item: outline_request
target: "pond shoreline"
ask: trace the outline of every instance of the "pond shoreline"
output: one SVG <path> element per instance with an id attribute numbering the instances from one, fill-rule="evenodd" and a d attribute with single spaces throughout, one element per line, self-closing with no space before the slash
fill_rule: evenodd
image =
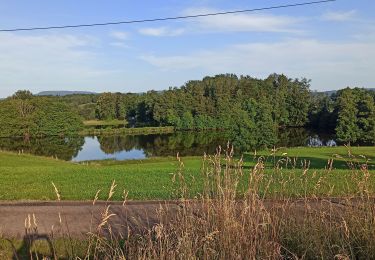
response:
<path id="1" fill-rule="evenodd" d="M 140 159 L 152 157 L 174 156 L 178 153 L 182 156 L 190 156 L 207 154 L 211 154 L 215 152 L 218 146 L 226 147 L 229 139 L 228 132 L 221 130 L 205 130 L 199 131 L 175 130 L 171 127 L 150 127 L 146 128 L 128 128 L 106 129 L 93 129 L 85 133 L 73 136 L 33 137 L 26 139 L 22 137 L 6 138 L 0 138 L 0 149 L 10 151 L 21 153 L 27 153 L 52 157 L 70 161 L 104 160 L 109 159 L 121 160 Z M 286 129 L 278 133 L 278 142 L 275 146 L 280 147 L 317 146 L 335 146 L 330 144 L 334 143 L 334 137 L 318 133 L 308 129 Z"/>
<path id="2" fill-rule="evenodd" d="M 103 135 L 116 135 L 120 134 L 135 135 L 159 134 L 166 133 L 172 133 L 177 131 L 172 127 L 168 126 L 166 127 L 151 127 L 129 128 L 119 128 L 93 129 L 87 128 L 79 132 L 79 135 L 83 136 L 92 135 L 98 136 Z"/>

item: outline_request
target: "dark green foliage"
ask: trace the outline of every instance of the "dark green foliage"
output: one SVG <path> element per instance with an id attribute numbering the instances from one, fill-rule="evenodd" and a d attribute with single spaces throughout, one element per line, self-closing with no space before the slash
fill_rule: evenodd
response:
<path id="1" fill-rule="evenodd" d="M 332 131 L 335 129 L 337 120 L 337 110 L 335 109 L 336 105 L 335 99 L 332 98 L 323 93 L 314 93 L 311 95 L 311 99 L 309 111 L 309 125 L 314 128 L 325 131 Z"/>
<path id="2" fill-rule="evenodd" d="M 92 120 L 96 119 L 96 103 L 99 96 L 100 95 L 92 94 L 71 94 L 73 95 L 68 95 L 56 97 L 51 97 L 55 100 L 58 100 L 63 102 L 71 106 L 72 109 L 76 110 L 77 113 L 85 120 Z"/>
<path id="3" fill-rule="evenodd" d="M 374 92 L 369 90 L 357 88 L 348 88 L 337 91 L 330 95 L 323 93 L 312 93 L 311 98 L 309 113 L 310 126 L 320 130 L 331 131 L 335 131 L 338 141 L 349 143 L 356 143 L 375 144 L 375 107 Z"/>
<path id="4" fill-rule="evenodd" d="M 253 146 L 259 143 L 260 146 L 272 146 L 276 141 L 276 126 L 302 126 L 306 125 L 310 98 L 309 91 L 309 85 L 307 80 L 292 80 L 283 75 L 273 75 L 265 80 L 254 79 L 248 76 L 238 77 L 232 74 L 212 76 L 200 80 L 190 81 L 180 88 L 173 88 L 160 92 L 150 92 L 136 97 L 135 120 L 137 124 L 167 126 L 173 126 L 177 129 L 190 129 L 194 130 L 215 129 L 232 129 L 234 141 L 243 148 Z"/>
<path id="5" fill-rule="evenodd" d="M 194 126 L 194 119 L 191 113 L 192 112 L 186 111 L 188 112 L 184 112 L 181 119 L 181 129 L 186 129 L 184 130 L 192 129 Z"/>
<path id="6" fill-rule="evenodd" d="M 102 120 L 124 119 L 125 113 L 122 100 L 121 101 L 122 95 L 119 93 L 104 93 L 99 96 L 99 97 L 97 101 L 96 113 L 97 119 Z"/>
<path id="7" fill-rule="evenodd" d="M 248 137 L 243 140 L 240 145 L 237 140 L 239 149 L 247 150 L 260 147 L 270 147 L 276 144 L 277 140 L 277 131 L 276 125 L 272 117 L 272 108 L 267 102 L 263 101 L 256 102 L 253 98 L 243 103 L 243 110 L 247 113 L 246 117 L 248 118 L 244 121 L 247 127 L 247 132 Z M 234 123 L 237 129 L 238 130 L 233 132 L 233 139 L 236 140 L 242 137 L 243 133 L 243 129 L 238 129 L 241 125 L 241 120 L 238 124 Z M 241 114 L 245 115 L 241 110 L 237 110 Z M 237 118 L 234 113 L 232 118 Z M 240 121 L 240 118 L 236 119 Z"/>
<path id="8" fill-rule="evenodd" d="M 230 139 L 235 147 L 241 150 L 248 150 L 252 148 L 256 145 L 256 141 L 254 138 L 256 130 L 256 126 L 250 118 L 248 113 L 245 110 L 239 109 L 236 112 L 232 114 L 232 120 L 230 132 Z"/>
<path id="9" fill-rule="evenodd" d="M 217 123 L 215 119 L 210 116 L 206 115 L 196 115 L 194 118 L 194 125 L 195 129 L 200 130 L 211 129 L 215 129 L 220 127 Z"/>
<path id="10" fill-rule="evenodd" d="M 53 136 L 57 135 L 61 136 L 66 135 L 73 135 L 78 133 L 82 128 L 82 118 L 77 114 L 72 111 L 69 106 L 61 102 L 39 101 L 37 104 L 37 109 L 35 115 L 35 120 L 37 124 L 37 128 L 34 135 L 45 136 Z"/>
<path id="11" fill-rule="evenodd" d="M 89 103 L 85 104 L 82 104 L 77 106 L 78 114 L 86 120 L 95 120 L 96 118 L 96 103 Z"/>
<path id="12" fill-rule="evenodd" d="M 10 98 L 7 99 L 0 102 L 0 137 L 23 136 L 23 137 L 38 136 L 66 135 L 77 134 L 82 128 L 82 118 L 65 103 L 46 97 L 34 97 L 29 93 L 19 91 Z"/>
<path id="13" fill-rule="evenodd" d="M 356 141 L 375 143 L 375 107 L 374 100 L 370 93 L 362 89 L 357 88 L 353 89 L 347 88 L 337 92 L 337 103 L 338 119 L 336 129 L 337 136 L 340 141 L 349 142 L 358 142 Z"/>
<path id="14" fill-rule="evenodd" d="M 276 125 L 272 118 L 272 110 L 271 106 L 267 103 L 259 103 L 257 107 L 256 108 L 256 113 L 254 119 L 254 121 L 256 125 L 256 132 L 255 136 L 256 140 L 256 143 L 258 147 L 271 147 L 275 145 L 277 141 Z"/>

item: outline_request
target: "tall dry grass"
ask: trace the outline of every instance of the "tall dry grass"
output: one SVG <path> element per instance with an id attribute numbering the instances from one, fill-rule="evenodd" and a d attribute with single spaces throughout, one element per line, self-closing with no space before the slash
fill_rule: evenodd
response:
<path id="1" fill-rule="evenodd" d="M 84 253 L 79 256 L 83 259 L 375 259 L 375 202 L 369 191 L 369 172 L 367 164 L 352 155 L 348 147 L 349 159 L 347 163 L 352 172 L 352 182 L 356 184 L 357 194 L 343 198 L 321 198 L 317 195 L 304 193 L 298 199 L 285 196 L 280 199 L 263 199 L 271 182 L 276 180 L 282 188 L 292 180 L 281 178 L 272 181 L 266 177 L 264 158 L 259 157 L 255 166 L 249 170 L 244 170 L 242 159 L 234 159 L 233 148 L 229 146 L 224 151 L 219 148 L 214 156 L 204 156 L 202 168 L 204 191 L 192 199 L 193 194 L 190 187 L 190 178 L 185 174 L 182 160 L 178 157 L 180 168 L 172 177 L 177 187 L 175 194 L 178 198 L 178 204 L 161 204 L 158 213 L 158 223 L 150 227 L 138 227 L 126 226 L 126 235 L 120 236 L 111 231 L 111 218 L 115 215 L 111 211 L 110 200 L 117 186 L 113 182 L 101 216 L 101 221 L 88 235 Z M 299 185 L 318 191 L 320 186 L 327 184 L 324 176 L 317 178 L 309 170 L 309 162 L 304 161 L 302 166 Z M 274 171 L 282 176 L 285 165 L 289 163 L 294 168 L 298 162 L 291 158 L 285 157 L 274 163 Z M 332 171 L 332 160 L 328 160 L 326 169 L 327 175 Z M 127 192 L 125 190 L 123 206 L 126 207 Z M 74 252 L 71 248 L 69 256 L 74 257 Z M 98 191 L 93 202 L 95 205 L 99 192 Z M 54 185 L 58 199 L 60 194 Z M 243 178 L 247 183 L 244 191 Z"/>

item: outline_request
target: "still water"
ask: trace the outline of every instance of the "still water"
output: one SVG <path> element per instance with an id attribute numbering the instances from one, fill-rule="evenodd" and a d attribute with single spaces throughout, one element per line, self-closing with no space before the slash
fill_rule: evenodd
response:
<path id="1" fill-rule="evenodd" d="M 175 156 L 178 152 L 181 156 L 192 155 L 202 155 L 205 153 L 212 154 L 219 145 L 226 146 L 227 139 L 225 132 L 179 132 L 171 134 L 143 135 L 132 136 L 130 135 L 106 136 L 68 137 L 64 138 L 57 137 L 39 138 L 34 138 L 29 140 L 25 140 L 21 138 L 0 138 L 0 149 L 53 157 L 69 161 L 79 161 L 113 159 L 118 160 L 140 159 L 152 157 L 169 156 Z M 288 129 L 281 131 L 278 135 L 279 141 L 277 147 L 313 146 L 335 146 L 336 142 L 332 135 L 313 132 L 312 130 L 302 129 Z"/>

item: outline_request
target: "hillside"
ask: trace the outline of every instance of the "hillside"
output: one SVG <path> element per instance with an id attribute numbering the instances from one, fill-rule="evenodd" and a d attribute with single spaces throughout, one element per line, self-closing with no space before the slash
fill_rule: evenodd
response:
<path id="1" fill-rule="evenodd" d="M 74 95 L 91 94 L 98 94 L 98 93 L 86 91 L 43 91 L 36 94 L 38 96 L 59 96 Z"/>

